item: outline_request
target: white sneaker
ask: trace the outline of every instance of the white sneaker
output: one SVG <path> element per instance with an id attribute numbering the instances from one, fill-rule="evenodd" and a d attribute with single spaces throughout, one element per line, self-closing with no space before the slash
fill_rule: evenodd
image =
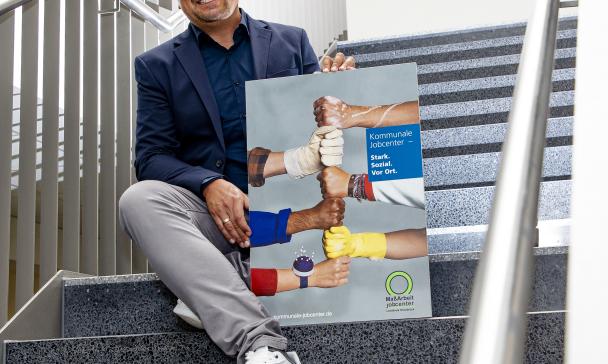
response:
<path id="1" fill-rule="evenodd" d="M 257 350 L 248 352 L 245 357 L 246 361 L 246 364 L 301 364 L 300 360 L 295 352 L 285 352 L 273 349 L 266 347 L 257 348 Z"/>
<path id="2" fill-rule="evenodd" d="M 192 326 L 199 329 L 203 329 L 202 323 L 193 311 L 182 301 L 178 298 L 177 304 L 173 310 L 174 313 L 187 323 Z"/>

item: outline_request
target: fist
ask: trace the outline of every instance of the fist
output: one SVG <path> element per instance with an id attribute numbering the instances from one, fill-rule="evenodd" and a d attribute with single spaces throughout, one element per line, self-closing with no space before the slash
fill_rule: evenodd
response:
<path id="1" fill-rule="evenodd" d="M 343 101 L 333 96 L 325 96 L 318 99 L 313 103 L 315 120 L 318 127 L 327 126 L 334 126 L 340 129 L 348 128 L 351 127 L 352 115 L 352 110 L 350 106 Z"/>
<path id="2" fill-rule="evenodd" d="M 349 257 L 340 257 L 336 259 L 329 259 L 321 262 L 315 265 L 313 273 L 310 278 L 309 281 L 310 286 L 322 288 L 332 288 L 344 285 L 348 282 L 350 263 L 352 259 Z"/>
<path id="3" fill-rule="evenodd" d="M 343 200 L 338 198 L 333 198 L 331 199 L 325 199 L 312 208 L 312 215 L 315 222 L 314 226 L 318 229 L 326 230 L 334 226 L 339 226 L 343 223 L 345 208 L 345 204 Z"/>
<path id="4" fill-rule="evenodd" d="M 323 169 L 316 178 L 320 181 L 321 192 L 324 199 L 335 198 L 344 198 L 348 196 L 348 185 L 351 175 L 338 167 L 332 166 Z"/>

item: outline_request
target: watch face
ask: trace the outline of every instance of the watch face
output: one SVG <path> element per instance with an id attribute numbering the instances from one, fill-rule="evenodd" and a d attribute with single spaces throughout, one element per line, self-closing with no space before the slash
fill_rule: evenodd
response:
<path id="1" fill-rule="evenodd" d="M 314 268 L 314 262 L 310 257 L 302 255 L 295 259 L 293 263 L 293 270 L 296 275 L 301 277 L 304 276 L 310 276 Z"/>

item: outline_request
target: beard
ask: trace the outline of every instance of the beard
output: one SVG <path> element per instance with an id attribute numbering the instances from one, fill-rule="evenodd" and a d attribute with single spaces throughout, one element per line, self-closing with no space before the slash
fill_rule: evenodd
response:
<path id="1" fill-rule="evenodd" d="M 198 7 L 200 6 L 212 2 L 213 0 L 188 0 L 194 3 L 192 7 L 192 12 L 195 17 L 202 22 L 208 23 L 215 22 L 227 19 L 232 15 L 238 6 L 238 0 L 215 0 L 218 4 L 211 9 L 202 9 Z"/>

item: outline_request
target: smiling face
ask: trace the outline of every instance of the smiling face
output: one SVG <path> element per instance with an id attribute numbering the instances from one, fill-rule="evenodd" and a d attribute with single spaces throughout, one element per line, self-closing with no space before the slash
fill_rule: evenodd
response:
<path id="1" fill-rule="evenodd" d="M 238 0 L 180 0 L 181 7 L 185 15 L 195 24 L 206 23 L 211 23 L 228 19 L 234 12 L 238 6 Z"/>

